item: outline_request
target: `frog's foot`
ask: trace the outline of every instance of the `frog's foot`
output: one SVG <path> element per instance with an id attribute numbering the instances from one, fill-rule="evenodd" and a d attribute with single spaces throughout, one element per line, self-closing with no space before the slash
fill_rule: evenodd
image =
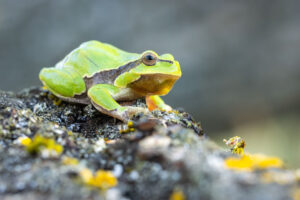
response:
<path id="1" fill-rule="evenodd" d="M 99 84 L 90 88 L 88 92 L 88 98 L 89 96 L 91 102 L 96 109 L 105 114 L 109 115 L 122 121 L 127 122 L 135 115 L 139 113 L 150 114 L 150 113 L 147 109 L 139 107 L 127 106 L 122 106 L 114 99 L 118 99 L 123 92 L 120 90 L 123 90 L 112 85 L 106 84 Z"/>
<path id="2" fill-rule="evenodd" d="M 145 108 L 140 107 L 126 106 L 124 108 L 123 106 L 124 110 L 125 116 L 129 116 L 127 117 L 132 118 L 133 116 L 138 114 L 141 113 L 146 114 L 144 115 L 150 114 L 149 110 Z"/>
<path id="3" fill-rule="evenodd" d="M 141 113 L 145 114 L 146 115 L 151 113 L 147 110 L 147 109 L 139 107 L 127 106 L 123 106 L 119 108 L 117 108 L 113 110 L 109 110 L 104 108 L 100 106 L 96 103 L 92 101 L 91 101 L 93 105 L 96 109 L 102 113 L 106 114 L 110 116 L 118 119 L 124 122 L 129 122 L 132 118 L 133 116 L 138 114 Z"/>
<path id="4" fill-rule="evenodd" d="M 146 103 L 149 110 L 152 111 L 156 109 L 163 111 L 168 111 L 166 112 L 172 111 L 172 109 L 169 105 L 165 104 L 163 100 L 157 95 L 152 95 L 154 96 L 147 96 L 146 99 Z"/>

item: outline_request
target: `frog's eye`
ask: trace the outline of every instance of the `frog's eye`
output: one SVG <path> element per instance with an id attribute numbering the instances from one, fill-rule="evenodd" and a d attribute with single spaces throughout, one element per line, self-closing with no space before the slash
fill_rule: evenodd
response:
<path id="1" fill-rule="evenodd" d="M 142 58 L 142 61 L 145 65 L 150 66 L 155 65 L 157 61 L 157 56 L 154 54 L 150 52 L 148 52 L 144 54 Z"/>

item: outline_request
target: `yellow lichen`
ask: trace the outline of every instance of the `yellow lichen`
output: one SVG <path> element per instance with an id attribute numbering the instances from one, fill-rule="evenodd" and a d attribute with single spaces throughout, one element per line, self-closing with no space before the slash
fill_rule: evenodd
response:
<path id="1" fill-rule="evenodd" d="M 127 123 L 128 127 L 133 127 L 133 125 L 134 125 L 132 121 L 128 121 L 128 125 Z"/>
<path id="2" fill-rule="evenodd" d="M 296 181 L 300 182 L 300 169 L 296 169 L 294 172 L 294 173 L 296 180 Z"/>
<path id="3" fill-rule="evenodd" d="M 19 143 L 24 146 L 27 146 L 32 142 L 30 138 L 26 136 L 22 137 L 19 137 L 18 140 Z"/>
<path id="4" fill-rule="evenodd" d="M 27 144 L 26 149 L 30 154 L 41 154 L 43 158 L 44 157 L 55 157 L 61 155 L 61 154 L 63 151 L 63 147 L 55 142 L 55 140 L 38 135 L 35 135 L 35 136 L 30 143 Z"/>
<path id="5" fill-rule="evenodd" d="M 254 154 L 252 155 L 246 154 L 240 157 L 230 157 L 225 160 L 225 166 L 230 169 L 238 170 L 251 171 L 256 169 L 275 168 L 279 168 L 283 166 L 283 163 L 279 158 L 275 157 L 268 157 L 264 155 L 260 154 Z"/>
<path id="6" fill-rule="evenodd" d="M 177 110 L 172 110 L 174 109 L 170 110 L 169 109 L 168 113 L 173 113 L 177 115 L 181 113 Z"/>
<path id="7" fill-rule="evenodd" d="M 68 157 L 69 156 L 64 156 L 62 160 L 62 163 L 65 165 L 77 165 L 79 162 L 76 158 Z"/>
<path id="8" fill-rule="evenodd" d="M 83 168 L 80 172 L 80 176 L 83 182 L 86 183 L 91 179 L 93 178 L 93 173 L 91 172 L 92 171 L 86 168 Z"/>
<path id="9" fill-rule="evenodd" d="M 53 101 L 53 103 L 57 106 L 61 105 L 62 101 L 61 99 L 55 98 Z"/>
<path id="10" fill-rule="evenodd" d="M 58 98 L 58 97 L 51 93 L 49 93 L 48 96 L 48 98 L 52 100 L 54 104 L 58 106 L 61 105 L 62 101 L 62 100 Z"/>
<path id="11" fill-rule="evenodd" d="M 289 171 L 267 171 L 262 174 L 261 177 L 262 182 L 267 183 L 275 183 L 283 185 L 287 184 L 291 184 L 291 183 L 295 182 L 296 178 L 293 173 L 292 173 Z"/>
<path id="12" fill-rule="evenodd" d="M 71 131 L 67 131 L 68 136 L 72 136 L 73 134 L 73 132 Z"/>
<path id="13" fill-rule="evenodd" d="M 48 89 L 44 84 L 42 87 L 43 90 L 48 90 Z"/>
<path id="14" fill-rule="evenodd" d="M 117 185 L 118 183 L 118 182 L 115 176 L 109 171 L 102 170 L 98 170 L 93 176 L 92 172 L 88 169 L 85 168 L 80 171 L 80 175 L 84 183 L 91 186 L 96 187 L 102 190 L 106 190 Z"/>
<path id="15" fill-rule="evenodd" d="M 126 133 L 133 132 L 136 130 L 132 127 L 134 127 L 134 125 L 132 121 L 129 121 L 127 125 L 126 127 L 126 125 L 120 126 L 119 131 L 120 129 L 120 133 Z"/>
<path id="16" fill-rule="evenodd" d="M 284 165 L 283 164 L 282 160 L 276 157 L 268 157 L 264 155 L 260 154 L 255 154 L 252 156 L 253 158 L 256 163 L 255 163 L 257 167 L 262 169 L 265 168 L 280 168 Z"/>
<path id="17" fill-rule="evenodd" d="M 245 146 L 245 141 L 241 138 L 242 137 L 236 136 L 229 139 L 230 140 L 223 139 L 223 140 L 227 146 L 231 148 L 232 153 L 240 155 L 243 155 Z"/>
<path id="18" fill-rule="evenodd" d="M 169 200 L 185 200 L 185 196 L 181 189 L 176 188 L 172 193 L 169 198 Z"/>
<path id="19" fill-rule="evenodd" d="M 292 191 L 292 196 L 294 200 L 300 200 L 300 188 L 296 188 L 296 189 Z"/>

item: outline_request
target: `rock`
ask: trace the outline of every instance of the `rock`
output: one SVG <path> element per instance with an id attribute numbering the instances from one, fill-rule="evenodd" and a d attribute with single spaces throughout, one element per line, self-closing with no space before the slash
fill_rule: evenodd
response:
<path id="1" fill-rule="evenodd" d="M 252 169 L 248 171 L 238 171 L 226 168 L 225 161 L 229 157 L 233 156 L 230 152 L 224 151 L 203 135 L 200 124 L 194 121 L 191 116 L 183 111 L 166 112 L 154 111 L 152 119 L 145 116 L 136 116 L 129 130 L 133 132 L 120 133 L 120 128 L 125 125 L 119 121 L 100 113 L 91 106 L 79 105 L 60 102 L 50 93 L 39 88 L 31 88 L 16 94 L 5 92 L 0 92 L 0 199 L 102 199 L 165 199 L 174 198 L 219 200 L 224 199 L 240 200 L 255 199 L 275 200 L 292 199 L 292 192 L 299 183 L 299 176 L 291 170 L 279 168 Z M 46 157 L 38 153 L 33 154 L 25 147 L 37 137 L 48 139 L 46 149 L 61 147 L 55 157 Z M 135 106 L 145 106 L 144 100 L 138 100 Z M 114 186 L 117 178 L 118 185 L 107 190 L 100 189 Z"/>

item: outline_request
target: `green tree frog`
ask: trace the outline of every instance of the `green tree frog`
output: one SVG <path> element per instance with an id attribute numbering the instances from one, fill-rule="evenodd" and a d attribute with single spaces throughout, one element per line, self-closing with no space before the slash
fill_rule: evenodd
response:
<path id="1" fill-rule="evenodd" d="M 179 63 L 174 58 L 171 54 L 167 54 L 159 55 L 150 49 L 140 54 L 127 52 L 120 49 L 109 44 L 96 41 L 89 41 L 82 44 L 71 52 L 53 67 L 49 68 L 43 68 L 40 73 L 39 77 L 43 84 L 57 97 L 65 101 L 83 104 L 92 104 L 95 108 L 101 112 L 126 122 L 128 122 L 132 116 L 140 112 L 148 113 L 148 109 L 131 106 L 121 106 L 119 102 L 135 100 L 142 97 L 146 97 L 147 105 L 150 105 L 150 110 L 156 108 L 163 110 L 170 110 L 171 108 L 163 102 L 159 95 L 165 95 L 170 91 L 174 84 L 181 76 L 181 71 Z"/>

